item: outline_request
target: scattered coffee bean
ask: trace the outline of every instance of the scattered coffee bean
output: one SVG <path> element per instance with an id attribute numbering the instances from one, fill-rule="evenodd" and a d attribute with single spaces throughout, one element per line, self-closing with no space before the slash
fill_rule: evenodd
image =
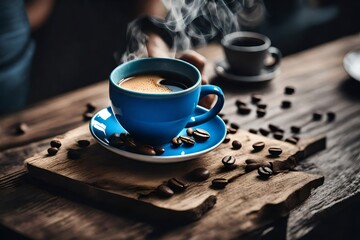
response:
<path id="1" fill-rule="evenodd" d="M 255 129 L 249 129 L 248 131 L 251 133 L 256 134 L 259 132 Z"/>
<path id="2" fill-rule="evenodd" d="M 290 130 L 291 130 L 292 133 L 296 133 L 296 134 L 301 132 L 301 127 L 299 126 L 291 126 Z"/>
<path id="3" fill-rule="evenodd" d="M 257 117 L 259 117 L 260 118 L 265 116 L 266 114 L 266 110 L 264 109 L 257 109 L 256 111 Z"/>
<path id="4" fill-rule="evenodd" d="M 276 157 L 274 156 L 278 156 L 282 153 L 282 149 L 278 147 L 270 147 L 268 150 L 268 152 L 271 154 L 269 155 Z"/>
<path id="5" fill-rule="evenodd" d="M 137 146 L 137 145 L 132 137 L 128 134 L 125 135 L 125 140 L 124 142 L 126 146 L 132 148 L 136 148 Z M 121 134 L 120 137 L 122 136 Z"/>
<path id="6" fill-rule="evenodd" d="M 164 153 L 165 151 L 165 149 L 161 147 L 154 147 L 154 151 L 155 151 L 157 155 L 160 155 Z"/>
<path id="7" fill-rule="evenodd" d="M 90 120 L 93 116 L 93 113 L 87 112 L 86 111 L 83 115 L 83 120 L 86 121 Z"/>
<path id="8" fill-rule="evenodd" d="M 312 116 L 313 121 L 320 121 L 322 118 L 322 113 L 318 112 L 314 112 Z"/>
<path id="9" fill-rule="evenodd" d="M 55 147 L 51 147 L 47 149 L 47 151 L 50 156 L 54 156 L 56 153 L 57 155 L 57 153 L 59 149 Z"/>
<path id="10" fill-rule="evenodd" d="M 284 134 L 285 130 L 284 130 L 280 128 L 278 128 L 275 132 L 281 133 Z"/>
<path id="11" fill-rule="evenodd" d="M 171 142 L 172 142 L 173 146 L 178 147 L 182 144 L 182 142 L 181 138 L 177 137 L 174 137 Z"/>
<path id="12" fill-rule="evenodd" d="M 29 129 L 27 124 L 23 123 L 20 123 L 16 125 L 15 130 L 16 134 L 19 135 L 25 134 L 28 130 Z"/>
<path id="13" fill-rule="evenodd" d="M 228 124 L 229 122 L 229 120 L 227 119 L 222 119 L 225 124 Z"/>
<path id="14" fill-rule="evenodd" d="M 277 129 L 281 129 L 277 126 L 272 124 L 269 124 L 268 126 L 271 132 L 275 132 L 279 130 Z"/>
<path id="15" fill-rule="evenodd" d="M 247 164 L 245 167 L 245 172 L 250 172 L 259 168 L 261 165 L 260 163 L 250 163 L 252 164 Z"/>
<path id="16" fill-rule="evenodd" d="M 292 104 L 291 101 L 285 100 L 284 99 L 281 103 L 281 108 L 285 109 L 290 108 L 291 108 Z"/>
<path id="17" fill-rule="evenodd" d="M 251 96 L 251 102 L 253 103 L 257 103 L 261 101 L 262 97 L 262 96 L 258 94 L 254 94 L 252 95 Z"/>
<path id="18" fill-rule="evenodd" d="M 247 104 L 244 102 L 238 99 L 238 100 L 235 101 L 235 105 L 238 107 L 242 106 L 246 106 Z"/>
<path id="19" fill-rule="evenodd" d="M 116 133 L 115 133 L 111 135 L 110 135 L 108 139 L 110 145 L 117 148 L 121 148 L 125 144 L 123 139 L 122 139 L 120 134 Z"/>
<path id="20" fill-rule="evenodd" d="M 81 148 L 86 147 L 90 145 L 90 141 L 88 140 L 78 140 L 77 142 L 79 147 L 83 147 Z"/>
<path id="21" fill-rule="evenodd" d="M 227 128 L 227 132 L 231 134 L 235 134 L 237 131 L 237 129 L 233 128 L 229 127 L 231 128 Z"/>
<path id="22" fill-rule="evenodd" d="M 239 129 L 241 127 L 239 125 L 235 123 L 231 123 L 230 126 L 230 127 L 235 129 Z"/>
<path id="23" fill-rule="evenodd" d="M 188 136 L 180 136 L 179 138 L 181 139 L 182 143 L 186 144 L 184 145 L 193 146 L 195 144 L 195 140 L 192 138 Z"/>
<path id="24" fill-rule="evenodd" d="M 199 167 L 201 168 L 197 168 L 190 172 L 190 175 L 191 179 L 195 180 L 196 181 L 203 181 L 209 178 L 210 176 L 210 171 L 205 168 Z"/>
<path id="25" fill-rule="evenodd" d="M 246 159 L 245 162 L 246 164 L 250 164 L 259 163 L 259 161 L 252 159 Z"/>
<path id="26" fill-rule="evenodd" d="M 216 178 L 212 180 L 212 184 L 211 186 L 215 189 L 221 189 L 225 188 L 228 183 L 228 180 L 224 178 Z"/>
<path id="27" fill-rule="evenodd" d="M 185 190 L 188 186 L 186 184 L 175 178 L 170 178 L 172 179 L 168 180 L 167 185 L 175 192 L 181 192 Z"/>
<path id="28" fill-rule="evenodd" d="M 269 135 L 269 131 L 265 129 L 261 128 L 260 127 L 259 132 L 264 136 L 268 136 Z"/>
<path id="29" fill-rule="evenodd" d="M 281 140 L 283 137 L 283 133 L 278 131 L 274 133 L 273 132 L 273 137 L 278 140 Z"/>
<path id="30" fill-rule="evenodd" d="M 156 155 L 156 152 L 152 146 L 148 145 L 138 145 L 136 148 L 137 152 L 141 153 L 139 154 L 149 155 L 151 156 Z"/>
<path id="31" fill-rule="evenodd" d="M 301 139 L 297 136 L 292 136 L 292 138 L 296 139 L 298 141 Z"/>
<path id="32" fill-rule="evenodd" d="M 287 95 L 291 95 L 295 93 L 295 88 L 291 86 L 286 86 L 284 90 L 284 93 Z"/>
<path id="33" fill-rule="evenodd" d="M 238 108 L 237 112 L 242 115 L 246 115 L 250 113 L 251 111 L 251 109 L 245 106 L 242 106 L 238 107 Z"/>
<path id="34" fill-rule="evenodd" d="M 236 149 L 237 150 L 241 148 L 242 146 L 242 145 L 238 140 L 234 140 L 232 143 L 233 150 L 234 149 Z"/>
<path id="35" fill-rule="evenodd" d="M 260 178 L 264 179 L 268 179 L 272 174 L 273 172 L 270 168 L 265 166 L 262 166 L 258 168 L 258 173 Z"/>
<path id="36" fill-rule="evenodd" d="M 290 137 L 288 138 L 286 138 L 285 141 L 286 142 L 294 144 L 297 144 L 298 140 L 294 139 L 296 138 Z"/>
<path id="37" fill-rule="evenodd" d="M 327 112 L 327 121 L 330 122 L 334 121 L 336 118 L 336 114 L 333 112 Z"/>
<path id="38" fill-rule="evenodd" d="M 206 139 L 210 138 L 210 133 L 203 129 L 196 128 L 193 134 L 193 135 L 196 140 L 203 141 L 208 140 Z"/>
<path id="39" fill-rule="evenodd" d="M 192 136 L 194 132 L 194 129 L 192 128 L 187 128 L 186 133 L 187 131 L 187 135 Z"/>
<path id="40" fill-rule="evenodd" d="M 174 191 L 171 188 L 164 184 L 161 184 L 161 185 L 157 187 L 156 192 L 159 196 L 165 198 L 169 198 L 174 195 Z"/>
<path id="41" fill-rule="evenodd" d="M 224 157 L 223 157 L 222 161 L 223 165 L 227 168 L 231 168 L 235 166 L 236 158 L 233 156 L 228 155 Z"/>
<path id="42" fill-rule="evenodd" d="M 252 145 L 252 146 L 255 152 L 256 151 L 257 152 L 262 150 L 265 146 L 265 143 L 263 142 L 257 142 Z"/>
<path id="43" fill-rule="evenodd" d="M 56 140 L 52 140 L 50 143 L 50 145 L 51 147 L 60 148 L 62 144 L 60 140 L 54 139 Z"/>
<path id="44" fill-rule="evenodd" d="M 230 138 L 226 136 L 223 141 L 223 143 L 227 143 L 230 142 L 231 139 Z"/>
<path id="45" fill-rule="evenodd" d="M 67 153 L 68 158 L 74 160 L 79 159 L 81 155 L 79 150 L 73 149 L 69 149 Z"/>
<path id="46" fill-rule="evenodd" d="M 222 118 L 226 115 L 223 113 L 218 113 L 218 115 L 221 119 Z"/>
<path id="47" fill-rule="evenodd" d="M 95 111 L 96 107 L 93 103 L 89 102 L 88 104 L 87 102 L 86 109 L 87 107 L 87 112 L 91 112 Z"/>
<path id="48" fill-rule="evenodd" d="M 258 103 L 260 104 L 257 104 L 257 108 L 262 109 L 266 109 L 267 108 L 267 104 L 262 103 Z"/>

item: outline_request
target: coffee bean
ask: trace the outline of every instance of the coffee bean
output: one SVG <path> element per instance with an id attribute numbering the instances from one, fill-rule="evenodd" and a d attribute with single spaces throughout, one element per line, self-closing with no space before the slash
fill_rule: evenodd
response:
<path id="1" fill-rule="evenodd" d="M 218 115 L 221 119 L 222 118 L 226 115 L 223 113 L 218 113 Z"/>
<path id="2" fill-rule="evenodd" d="M 123 132 L 122 132 L 119 136 L 121 140 L 123 140 L 125 142 L 130 138 L 130 134 Z"/>
<path id="3" fill-rule="evenodd" d="M 252 159 L 246 159 L 245 162 L 246 164 L 250 164 L 259 163 L 259 161 Z"/>
<path id="4" fill-rule="evenodd" d="M 257 117 L 259 117 L 260 118 L 265 116 L 266 114 L 266 110 L 264 109 L 257 109 L 256 111 Z"/>
<path id="5" fill-rule="evenodd" d="M 195 144 L 195 140 L 192 138 L 188 136 L 180 136 L 179 138 L 181 139 L 182 143 L 186 144 L 184 145 L 193 146 Z"/>
<path id="6" fill-rule="evenodd" d="M 235 105 L 238 107 L 243 106 L 245 106 L 248 105 L 244 102 L 238 99 L 235 101 Z"/>
<path id="7" fill-rule="evenodd" d="M 178 137 L 174 137 L 171 141 L 173 145 L 173 146 L 178 147 L 182 144 L 182 140 Z"/>
<path id="8" fill-rule="evenodd" d="M 291 101 L 285 100 L 284 99 L 281 103 L 281 108 L 286 109 L 291 108 L 292 104 Z"/>
<path id="9" fill-rule="evenodd" d="M 268 126 L 271 132 L 275 132 L 279 130 L 277 129 L 281 129 L 277 126 L 272 124 L 269 124 Z"/>
<path id="10" fill-rule="evenodd" d="M 269 155 L 276 157 L 274 156 L 278 156 L 282 153 L 282 149 L 278 147 L 270 147 L 268 150 L 268 152 L 271 154 Z"/>
<path id="11" fill-rule="evenodd" d="M 225 124 L 228 124 L 229 120 L 227 119 L 222 119 Z"/>
<path id="12" fill-rule="evenodd" d="M 128 147 L 132 148 L 136 148 L 137 146 L 137 145 L 132 137 L 128 134 L 125 135 L 126 138 L 124 142 L 124 144 Z M 121 135 L 120 136 L 121 138 Z"/>
<path id="13" fill-rule="evenodd" d="M 237 112 L 242 115 L 246 115 L 250 113 L 251 111 L 251 109 L 245 106 L 240 106 L 239 108 L 238 106 Z"/>
<path id="14" fill-rule="evenodd" d="M 268 136 L 269 135 L 269 131 L 265 129 L 261 128 L 260 127 L 259 132 L 264 136 Z"/>
<path id="15" fill-rule="evenodd" d="M 154 147 L 154 152 L 155 150 L 156 154 L 160 155 L 164 153 L 165 151 L 165 149 L 161 147 Z"/>
<path id="16" fill-rule="evenodd" d="M 267 104 L 262 103 L 258 103 L 260 104 L 257 104 L 257 108 L 262 109 L 266 109 L 267 108 Z"/>
<path id="17" fill-rule="evenodd" d="M 296 139 L 298 142 L 300 139 L 300 138 L 296 136 L 292 136 L 292 138 Z"/>
<path id="18" fill-rule="evenodd" d="M 258 168 L 258 173 L 260 178 L 264 179 L 268 179 L 272 174 L 273 172 L 270 168 L 265 166 L 262 166 Z"/>
<path id="19" fill-rule="evenodd" d="M 291 130 L 292 133 L 296 133 L 296 134 L 301 132 L 301 127 L 299 126 L 291 126 L 290 130 Z"/>
<path id="20" fill-rule="evenodd" d="M 223 156 L 222 162 L 225 167 L 230 168 L 234 167 L 236 160 L 237 159 L 233 156 L 228 155 L 224 157 Z"/>
<path id="21" fill-rule="evenodd" d="M 248 130 L 250 133 L 257 134 L 258 131 L 255 129 L 250 129 Z"/>
<path id="22" fill-rule="evenodd" d="M 283 137 L 283 133 L 279 132 L 275 132 L 274 134 L 273 132 L 273 137 L 278 140 L 281 140 Z"/>
<path id="23" fill-rule="evenodd" d="M 60 140 L 54 139 L 56 140 L 52 140 L 50 143 L 50 145 L 51 147 L 60 148 L 62 144 Z"/>
<path id="24" fill-rule="evenodd" d="M 28 130 L 29 129 L 27 124 L 23 123 L 18 123 L 20 124 L 17 124 L 15 128 L 15 132 L 17 135 L 21 135 L 25 134 Z"/>
<path id="25" fill-rule="evenodd" d="M 239 129 L 241 127 L 239 125 L 235 123 L 231 123 L 230 126 L 230 127 L 235 129 Z"/>
<path id="26" fill-rule="evenodd" d="M 59 149 L 55 147 L 51 147 L 47 149 L 47 151 L 50 156 L 54 156 L 56 153 L 57 155 L 57 153 Z"/>
<path id="27" fill-rule="evenodd" d="M 223 141 L 223 143 L 227 143 L 230 142 L 231 139 L 229 137 L 225 137 Z"/>
<path id="28" fill-rule="evenodd" d="M 186 133 L 187 131 L 187 135 L 192 136 L 194 132 L 194 129 L 192 128 L 187 128 Z"/>
<path id="29" fill-rule="evenodd" d="M 322 113 L 318 112 L 314 112 L 312 116 L 313 121 L 320 121 L 322 118 Z"/>
<path id="30" fill-rule="evenodd" d="M 280 128 L 278 128 L 275 132 L 281 133 L 284 134 L 285 130 L 284 130 Z"/>
<path id="31" fill-rule="evenodd" d="M 93 103 L 90 102 L 86 104 L 87 112 L 91 112 L 95 111 L 96 107 Z"/>
<path id="32" fill-rule="evenodd" d="M 286 86 L 284 90 L 284 93 L 287 95 L 291 95 L 295 93 L 295 88 L 291 86 Z"/>
<path id="33" fill-rule="evenodd" d="M 87 112 L 86 111 L 83 115 L 83 119 L 84 121 L 88 121 L 88 120 L 92 119 L 93 115 L 94 117 L 93 113 Z"/>
<path id="34" fill-rule="evenodd" d="M 252 164 L 247 164 L 245 167 L 245 172 L 250 172 L 259 168 L 261 165 L 260 163 L 250 163 Z"/>
<path id="35" fill-rule="evenodd" d="M 232 143 L 233 150 L 234 149 L 236 149 L 237 150 L 241 148 L 242 146 L 242 145 L 238 140 L 234 140 Z"/>
<path id="36" fill-rule="evenodd" d="M 292 137 L 288 137 L 290 138 L 286 138 L 285 141 L 286 142 L 294 144 L 297 144 L 298 141 L 294 138 Z"/>
<path id="37" fill-rule="evenodd" d="M 262 97 L 262 96 L 258 94 L 254 94 L 252 95 L 251 96 L 251 102 L 253 103 L 257 103 L 261 101 Z"/>
<path id="38" fill-rule="evenodd" d="M 336 118 L 336 114 L 333 112 L 327 112 L 327 121 L 330 122 L 334 121 Z"/>
<path id="39" fill-rule="evenodd" d="M 68 158 L 74 160 L 79 159 L 81 155 L 79 150 L 73 149 L 69 149 L 67 153 Z"/>
<path id="40" fill-rule="evenodd" d="M 216 178 L 212 180 L 212 184 L 211 186 L 216 189 L 220 189 L 225 188 L 228 183 L 228 180 L 224 178 Z"/>
<path id="41" fill-rule="evenodd" d="M 90 141 L 88 140 L 78 140 L 77 142 L 79 147 L 83 147 L 81 148 L 86 147 L 90 145 Z"/>
<path id="42" fill-rule="evenodd" d="M 252 146 L 255 152 L 256 151 L 257 153 L 257 151 L 261 151 L 265 146 L 265 143 L 263 142 L 257 142 L 252 145 Z"/>
<path id="43" fill-rule="evenodd" d="M 136 148 L 137 152 L 141 153 L 139 154 L 149 155 L 151 156 L 156 155 L 156 152 L 152 146 L 148 145 L 138 145 Z"/>
<path id="44" fill-rule="evenodd" d="M 122 139 L 120 134 L 116 133 L 113 134 L 108 137 L 109 145 L 110 145 L 117 148 L 121 148 L 125 144 L 123 139 Z"/>
<path id="45" fill-rule="evenodd" d="M 161 184 L 161 185 L 157 187 L 156 192 L 159 196 L 165 198 L 169 198 L 174 195 L 174 191 L 166 185 L 165 184 Z"/>
<path id="46" fill-rule="evenodd" d="M 237 131 L 237 129 L 233 128 L 227 128 L 227 132 L 231 134 L 235 134 Z"/>
<path id="47" fill-rule="evenodd" d="M 190 175 L 191 179 L 195 180 L 196 181 L 203 181 L 209 178 L 210 176 L 210 171 L 205 168 L 199 167 L 201 168 L 197 168 L 190 172 Z"/>
<path id="48" fill-rule="evenodd" d="M 172 179 L 168 180 L 167 185 L 175 192 L 180 192 L 185 190 L 188 186 L 186 184 L 175 178 L 170 178 Z"/>
<path id="49" fill-rule="evenodd" d="M 203 141 L 208 140 L 206 139 L 210 138 L 210 132 L 209 134 L 206 130 L 197 128 L 194 132 L 193 135 L 196 140 Z"/>

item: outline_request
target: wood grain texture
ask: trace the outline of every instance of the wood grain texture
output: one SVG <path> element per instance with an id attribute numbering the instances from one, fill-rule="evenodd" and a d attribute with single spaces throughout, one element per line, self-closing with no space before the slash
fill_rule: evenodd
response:
<path id="1" fill-rule="evenodd" d="M 308 141 L 301 141 L 296 145 L 249 133 L 241 129 L 235 134 L 228 134 L 232 139 L 240 141 L 243 146 L 238 150 L 233 149 L 230 142 L 221 144 L 217 149 L 195 160 L 174 164 L 154 164 L 135 162 L 114 154 L 103 148 L 93 140 L 86 125 L 58 137 L 63 143 L 58 153 L 54 156 L 50 156 L 44 151 L 27 160 L 26 163 L 30 176 L 55 185 L 103 204 L 107 204 L 115 208 L 132 209 L 133 213 L 151 216 L 158 219 L 184 222 L 199 219 L 206 212 L 213 207 L 216 202 L 217 197 L 221 191 L 211 188 L 211 181 L 215 178 L 224 178 L 232 182 L 228 185 L 233 188 L 233 192 L 241 192 L 247 196 L 247 201 L 251 203 L 254 208 L 250 208 L 244 204 L 240 205 L 245 207 L 239 210 L 243 215 L 237 217 L 243 221 L 248 214 L 263 208 L 267 204 L 277 204 L 283 207 L 287 206 L 286 210 L 279 207 L 278 212 L 287 212 L 290 206 L 294 206 L 305 199 L 294 195 L 296 191 L 308 193 L 323 182 L 323 177 L 316 175 L 312 175 L 297 173 L 280 174 L 275 176 L 277 184 L 273 184 L 257 179 L 256 171 L 252 172 L 252 178 L 242 177 L 245 173 L 245 159 L 252 159 L 262 162 L 291 162 L 293 156 L 295 161 L 299 161 L 310 154 L 309 149 L 317 152 L 325 148 L 325 138 L 319 138 Z M 184 182 L 189 186 L 182 194 L 177 194 L 166 200 L 158 197 L 156 193 L 156 187 L 174 177 Z M 200 182 L 192 181 L 187 176 L 190 171 L 198 167 L 204 167 L 211 172 L 211 177 L 205 181 Z M 230 171 L 224 168 L 221 159 L 228 154 L 237 158 L 237 168 Z M 67 156 L 67 149 L 77 149 L 82 151 L 80 160 L 70 160 Z M 282 147 L 283 153 L 278 157 L 270 157 L 267 149 L 273 146 Z M 81 149 L 76 144 L 79 139 L 91 139 L 91 146 Z M 262 141 L 266 143 L 265 149 L 258 152 L 253 152 L 252 144 Z M 279 188 L 286 189 L 285 197 L 279 192 Z M 138 198 L 145 193 L 150 194 L 147 198 Z M 267 189 L 266 194 L 262 194 L 265 185 Z M 272 199 L 273 194 L 279 196 Z"/>
<path id="2" fill-rule="evenodd" d="M 324 184 L 313 191 L 307 200 L 290 212 L 287 230 L 287 239 L 338 239 L 342 237 L 346 239 L 359 239 L 359 232 L 355 230 L 359 222 L 359 217 L 356 213 L 359 205 L 360 187 L 360 149 L 360 108 L 359 85 L 348 77 L 342 66 L 342 59 L 348 51 L 359 47 L 360 35 L 354 35 L 284 58 L 281 65 L 281 74 L 266 86 L 245 86 L 214 77 L 213 63 L 223 57 L 221 48 L 214 44 L 199 51 L 209 58 L 206 71 L 212 82 L 222 87 L 226 96 L 225 106 L 223 112 L 230 121 L 240 124 L 242 129 L 266 127 L 270 123 L 277 124 L 286 130 L 288 136 L 290 125 L 307 122 L 314 111 L 334 111 L 337 115 L 336 121 L 332 123 L 321 122 L 308 124 L 299 135 L 302 139 L 306 136 L 327 134 L 327 150 L 301 161 L 296 169 L 325 176 Z M 30 182 L 25 176 L 21 163 L 28 157 L 47 148 L 47 140 L 6 150 L 0 151 L 0 185 L 4 186 L 0 191 L 0 219 L 1 225 L 30 237 L 39 239 L 90 238 L 98 239 L 159 238 L 173 237 L 178 238 L 199 237 L 192 232 L 216 232 L 216 229 L 204 227 L 200 230 L 204 218 L 192 224 L 181 227 L 157 226 L 151 223 L 145 223 L 141 219 L 134 220 L 120 212 L 116 214 L 112 211 L 100 209 L 76 198 L 70 194 L 61 196 L 52 188 Z M 63 133 L 83 123 L 81 116 L 87 101 L 93 101 L 99 105 L 107 106 L 107 83 L 103 82 L 37 105 L 18 113 L 0 119 L 0 147 L 5 150 L 4 145 L 15 146 Z M 260 93 L 270 109 L 264 118 L 256 118 L 254 111 L 249 116 L 240 116 L 236 114 L 235 99 L 240 99 L 250 103 L 250 93 Z M 28 135 L 13 139 L 9 128 L 19 121 L 27 122 L 36 121 L 31 126 L 43 123 L 40 135 L 35 131 Z M 231 225 L 232 234 L 236 236 L 237 226 L 232 225 L 232 210 L 228 210 L 225 217 L 210 221 Z M 280 109 L 280 102 L 286 98 L 292 101 L 293 107 L 286 110 Z M 297 92 L 291 96 L 284 96 L 283 91 L 286 85 L 294 86 Z M 56 107 L 59 99 L 64 107 Z M 50 109 L 55 109 L 64 114 L 57 114 Z M 209 213 L 214 213 L 220 201 Z M 76 119 L 75 124 L 70 124 Z"/>

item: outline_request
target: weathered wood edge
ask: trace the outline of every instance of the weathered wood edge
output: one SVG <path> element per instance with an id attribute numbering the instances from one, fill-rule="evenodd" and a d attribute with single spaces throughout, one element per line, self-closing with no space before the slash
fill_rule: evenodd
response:
<path id="1" fill-rule="evenodd" d="M 95 203 L 104 204 L 108 204 L 114 207 L 114 212 L 130 213 L 137 216 L 135 217 L 143 218 L 147 220 L 164 221 L 170 220 L 174 222 L 191 222 L 199 219 L 216 204 L 217 197 L 213 195 L 208 196 L 200 205 L 195 208 L 182 211 L 177 211 L 159 207 L 145 201 L 141 201 L 105 191 L 100 188 L 73 180 L 70 178 L 56 174 L 50 171 L 44 171 L 30 164 L 26 160 L 26 167 L 31 176 L 39 180 L 56 186 L 64 190 L 75 194 L 79 196 L 85 196 L 90 197 Z M 69 187 L 65 189 L 63 186 L 57 184 L 57 182 L 62 182 Z M 98 198 L 97 196 L 102 196 L 102 198 Z"/>

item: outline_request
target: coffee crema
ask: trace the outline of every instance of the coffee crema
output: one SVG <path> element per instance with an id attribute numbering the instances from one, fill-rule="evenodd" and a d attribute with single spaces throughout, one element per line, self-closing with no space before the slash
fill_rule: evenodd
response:
<path id="1" fill-rule="evenodd" d="M 117 84 L 122 88 L 127 89 L 133 91 L 144 93 L 168 93 L 181 91 L 187 88 L 184 84 L 174 79 L 165 77 L 158 75 L 137 75 L 122 80 Z"/>

